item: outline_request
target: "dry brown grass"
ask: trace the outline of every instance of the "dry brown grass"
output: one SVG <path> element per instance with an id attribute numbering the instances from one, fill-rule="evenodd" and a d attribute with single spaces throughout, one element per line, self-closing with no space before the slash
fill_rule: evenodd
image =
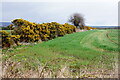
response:
<path id="1" fill-rule="evenodd" d="M 11 60 L 7 60 L 9 61 L 5 61 L 7 62 L 3 64 L 3 73 L 2 77 L 7 78 L 118 78 L 118 76 L 116 70 L 118 69 L 116 69 L 112 71 L 108 71 L 99 69 L 95 71 L 91 71 L 87 69 L 82 69 L 72 70 L 68 67 L 70 66 L 66 64 L 61 67 L 61 68 L 56 71 L 51 70 L 53 69 L 48 69 L 44 66 L 38 66 L 38 69 L 34 70 L 30 69 L 32 70 L 22 70 L 23 65 L 21 63 L 17 62 L 11 62 Z M 115 66 L 117 66 L 116 64 Z"/>

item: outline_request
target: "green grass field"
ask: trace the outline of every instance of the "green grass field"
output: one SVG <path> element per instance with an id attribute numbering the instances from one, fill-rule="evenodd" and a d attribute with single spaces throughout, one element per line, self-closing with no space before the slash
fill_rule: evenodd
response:
<path id="1" fill-rule="evenodd" d="M 20 74 L 18 73 L 25 74 L 25 76 L 27 72 L 30 73 L 29 71 L 32 70 L 32 74 L 34 71 L 34 75 L 39 75 L 36 77 L 46 77 L 45 74 L 49 72 L 48 77 L 61 77 L 60 74 L 61 73 L 65 78 L 70 77 L 82 77 L 87 75 L 88 74 L 89 74 L 88 78 L 89 77 L 94 73 L 94 78 L 95 76 L 95 75 L 100 74 L 110 73 L 115 67 L 114 66 L 117 57 L 118 49 L 118 30 L 92 30 L 88 31 L 82 32 L 77 32 L 72 34 L 68 34 L 63 37 L 59 37 L 55 39 L 40 43 L 35 44 L 18 46 L 8 50 L 3 50 L 3 63 L 4 67 L 8 65 L 5 64 L 10 64 L 6 70 L 6 72 L 7 72 L 5 77 L 13 77 L 12 74 L 15 77 L 20 77 Z M 38 67 L 42 68 L 42 71 L 40 72 Z M 95 71 L 96 72 L 98 73 L 95 74 Z"/>

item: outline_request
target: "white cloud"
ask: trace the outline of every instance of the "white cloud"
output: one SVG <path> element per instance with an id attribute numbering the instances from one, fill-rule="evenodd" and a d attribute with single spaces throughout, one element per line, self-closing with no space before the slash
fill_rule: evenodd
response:
<path id="1" fill-rule="evenodd" d="M 47 22 L 56 21 L 60 23 L 64 23 L 67 22 L 70 15 L 76 12 L 81 13 L 85 16 L 86 22 L 86 24 L 93 25 L 117 25 L 118 20 L 117 19 L 118 15 L 117 8 L 117 3 L 112 0 L 111 0 L 108 2 L 97 2 L 93 0 L 91 0 L 95 2 L 82 2 L 83 0 L 80 2 L 11 2 L 13 3 L 5 2 L 3 4 L 3 21 L 11 21 L 13 19 L 17 18 L 21 18 L 26 19 L 32 22 L 38 22 L 42 23 L 43 22 Z M 58 1 L 60 0 L 55 0 Z M 72 1 L 74 0 L 70 0 Z"/>

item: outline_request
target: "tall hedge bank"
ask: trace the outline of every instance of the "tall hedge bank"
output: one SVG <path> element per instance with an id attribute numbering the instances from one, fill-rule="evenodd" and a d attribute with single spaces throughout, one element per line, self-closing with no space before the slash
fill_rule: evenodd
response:
<path id="1" fill-rule="evenodd" d="M 18 42 L 38 42 L 40 40 L 45 41 L 53 39 L 60 36 L 64 36 L 65 34 L 69 34 L 75 32 L 76 32 L 76 27 L 67 23 L 63 24 L 60 24 L 56 22 L 47 23 L 39 24 L 27 21 L 28 20 L 20 19 L 16 19 L 12 21 L 12 22 L 14 26 L 14 28 L 11 35 L 4 31 L 2 31 L 0 32 L 2 35 L 2 42 L 5 43 L 1 46 L 6 47 L 5 45 L 9 43 L 9 48 L 12 45 L 10 41 L 14 42 L 17 46 L 18 44 Z"/>

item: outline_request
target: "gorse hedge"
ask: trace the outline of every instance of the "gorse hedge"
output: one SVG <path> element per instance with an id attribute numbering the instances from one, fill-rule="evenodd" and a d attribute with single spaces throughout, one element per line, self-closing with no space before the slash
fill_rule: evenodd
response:
<path id="1" fill-rule="evenodd" d="M 69 34 L 75 32 L 75 26 L 68 24 L 67 23 L 63 24 L 64 25 L 54 22 L 48 23 L 38 24 L 34 23 L 21 19 L 16 19 L 11 22 L 16 26 L 13 32 L 13 34 L 15 34 L 20 35 L 20 39 L 21 41 L 30 42 L 35 42 L 40 40 L 41 39 L 42 41 L 46 41 L 51 39 L 55 39 L 53 38 L 60 36 L 64 36 L 65 34 Z"/>
<path id="2" fill-rule="evenodd" d="M 2 39 L 2 47 L 4 48 L 5 47 L 9 47 L 10 49 L 11 45 L 15 44 L 18 45 L 20 44 L 18 42 L 20 37 L 19 35 L 9 35 L 11 34 L 7 32 L 3 30 L 4 31 L 0 31 L 0 32 Z"/>
<path id="3" fill-rule="evenodd" d="M 64 36 L 65 34 L 69 34 L 75 32 L 76 32 L 76 27 L 67 23 L 64 24 L 60 24 L 56 22 L 47 23 L 39 24 L 30 22 L 26 20 L 20 19 L 16 19 L 12 21 L 12 22 L 15 27 L 13 30 L 11 35 L 4 31 L 1 31 L 2 35 L 3 40 L 2 38 L 2 40 L 4 44 L 3 43 L 3 47 L 8 47 L 4 45 L 6 45 L 6 44 L 10 43 L 9 46 L 10 48 L 11 44 L 10 40 L 13 42 L 17 45 L 19 45 L 18 41 L 23 42 L 37 42 L 41 40 L 44 41 L 50 40 L 60 36 Z M 5 33 L 7 34 L 2 34 Z M 9 39 L 7 39 L 8 37 Z"/>
<path id="4" fill-rule="evenodd" d="M 80 29 L 90 30 L 97 29 L 89 26 L 83 26 L 85 27 L 80 27 Z"/>

